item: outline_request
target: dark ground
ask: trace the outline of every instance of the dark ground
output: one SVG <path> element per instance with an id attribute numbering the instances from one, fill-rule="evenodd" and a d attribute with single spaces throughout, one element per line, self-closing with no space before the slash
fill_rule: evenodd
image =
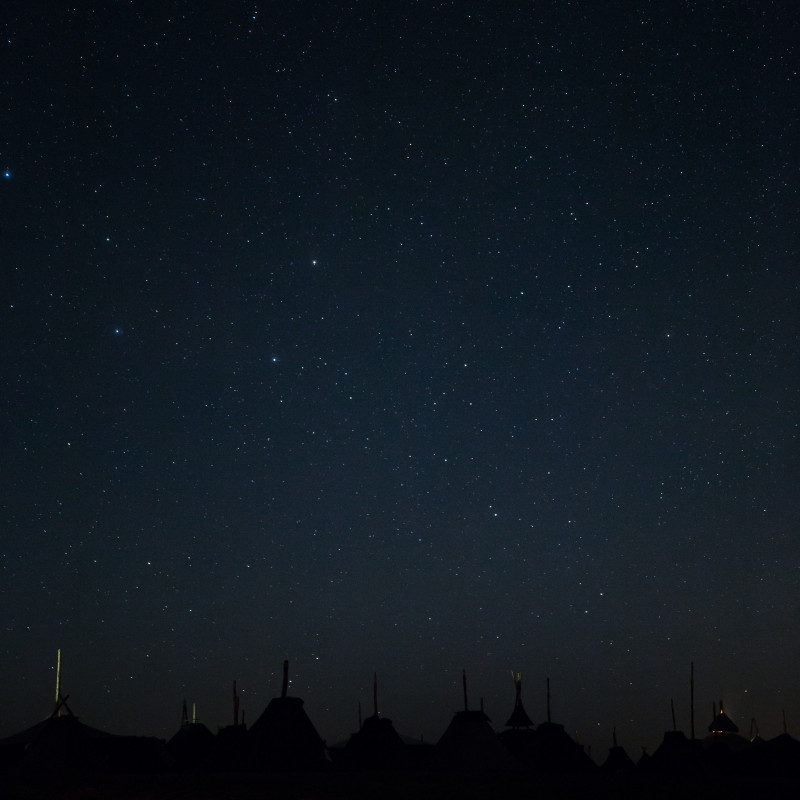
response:
<path id="1" fill-rule="evenodd" d="M 800 797 L 797 782 L 778 781 L 772 782 L 726 779 L 703 780 L 645 775 L 595 775 L 585 778 L 558 778 L 546 776 L 516 774 L 415 772 L 393 773 L 354 772 L 305 774 L 281 773 L 259 774 L 74 775 L 42 776 L 11 781 L 0 792 L 0 796 L 9 800 L 37 800 L 56 797 L 60 800 L 259 800 L 345 800 L 349 798 L 387 798 L 399 800 L 425 798 L 469 800 L 473 798 L 522 798 L 555 800 L 571 798 L 610 800 L 630 798 L 728 800 L 764 800 Z"/>

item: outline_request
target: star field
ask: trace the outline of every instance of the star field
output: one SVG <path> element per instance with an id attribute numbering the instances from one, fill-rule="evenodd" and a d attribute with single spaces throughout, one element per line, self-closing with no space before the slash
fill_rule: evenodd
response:
<path id="1" fill-rule="evenodd" d="M 48 713 L 59 646 L 71 707 L 89 724 L 116 732 L 171 736 L 186 696 L 209 727 L 229 723 L 230 682 L 236 677 L 249 722 L 278 691 L 283 658 L 291 661 L 293 687 L 323 737 L 334 743 L 353 731 L 377 669 L 384 710 L 402 733 L 436 740 L 459 705 L 462 667 L 498 730 L 514 704 L 509 669 L 523 672 L 527 713 L 543 720 L 545 675 L 552 679 L 554 718 L 600 754 L 610 745 L 613 725 L 630 753 L 655 744 L 671 725 L 670 698 L 687 728 L 689 662 L 697 665 L 697 721 L 719 696 L 743 729 L 753 716 L 766 736 L 800 725 L 797 680 L 800 579 L 797 538 L 798 378 L 798 14 L 787 3 L 611 3 L 404 2 L 313 4 L 139 2 L 10 13 L 3 24 L 0 153 L 4 280 L 2 311 L 3 526 L 0 538 L 0 685 L 4 686 L 4 736 Z"/>

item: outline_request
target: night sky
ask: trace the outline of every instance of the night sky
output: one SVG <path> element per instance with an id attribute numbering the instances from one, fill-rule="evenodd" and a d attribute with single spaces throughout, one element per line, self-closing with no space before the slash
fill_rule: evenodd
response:
<path id="1" fill-rule="evenodd" d="M 695 661 L 697 733 L 703 734 L 718 700 L 746 735 L 754 716 L 764 737 L 800 732 L 800 499 L 798 490 L 800 303 L 800 15 L 794 2 L 286 2 L 75 2 L 66 9 L 26 4 L 3 14 L 0 83 L 0 230 L 2 234 L 2 531 L 0 535 L 0 736 L 34 724 L 52 710 L 57 648 L 63 648 L 63 690 L 81 720 L 112 732 L 170 737 L 177 729 L 184 697 L 211 729 L 232 722 L 231 683 L 237 681 L 248 724 L 280 690 L 282 661 L 289 658 L 292 686 L 323 738 L 338 743 L 358 727 L 358 703 L 370 714 L 372 673 L 378 671 L 382 711 L 401 733 L 435 742 L 462 704 L 461 670 L 467 668 L 471 707 L 481 700 L 498 731 L 514 707 L 512 670 L 522 672 L 526 709 L 537 725 L 545 717 L 545 678 L 551 678 L 553 718 L 602 757 L 613 732 L 634 757 L 672 727 L 671 697 L 679 726 L 689 733 L 689 662 Z"/>

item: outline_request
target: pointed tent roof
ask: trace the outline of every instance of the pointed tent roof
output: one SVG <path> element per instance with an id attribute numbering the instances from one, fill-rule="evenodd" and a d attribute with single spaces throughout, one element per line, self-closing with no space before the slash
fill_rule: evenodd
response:
<path id="1" fill-rule="evenodd" d="M 103 770 L 107 768 L 105 761 L 95 744 L 98 740 L 120 738 L 80 722 L 67 703 L 69 695 L 64 696 L 61 691 L 61 649 L 57 658 L 55 704 L 49 716 L 40 722 L 0 742 L 0 761 L 26 771 L 53 772 L 75 769 Z"/>
<path id="2" fill-rule="evenodd" d="M 183 725 L 166 744 L 167 750 L 180 766 L 196 766 L 207 765 L 209 759 L 215 755 L 216 747 L 216 736 L 201 722 L 194 722 Z"/>
<path id="3" fill-rule="evenodd" d="M 534 724 L 525 711 L 521 698 L 522 683 L 521 674 L 517 673 L 516 677 L 512 671 L 512 677 L 515 687 L 515 704 L 511 715 L 505 724 L 506 727 L 515 728 L 530 728 Z"/>
<path id="4" fill-rule="evenodd" d="M 499 737 L 503 743 L 526 768 L 551 772 L 583 772 L 596 768 L 595 764 L 588 756 L 581 745 L 566 733 L 564 726 L 551 721 L 550 694 L 550 681 L 548 677 L 546 681 L 547 693 L 546 697 L 547 713 L 547 720 L 533 730 L 526 728 L 514 728 L 500 732 Z"/>
<path id="5" fill-rule="evenodd" d="M 608 755 L 601 768 L 604 771 L 608 772 L 621 773 L 628 772 L 635 769 L 635 764 L 623 747 L 615 745 L 610 748 Z"/>
<path id="6" fill-rule="evenodd" d="M 171 762 L 162 741 L 151 737 L 115 735 L 84 724 L 72 713 L 59 716 L 53 715 L 31 727 L 0 741 L 0 769 L 25 774 L 31 773 L 52 774 L 73 771 L 104 772 L 113 771 L 131 773 L 139 771 L 156 772 L 167 768 Z"/>
<path id="7" fill-rule="evenodd" d="M 457 712 L 435 746 L 433 756 L 437 766 L 453 769 L 480 770 L 512 769 L 518 765 L 498 738 L 491 726 L 489 717 L 482 711 L 471 711 L 468 707 L 466 673 L 462 671 L 462 678 L 465 710 Z"/>
<path id="8" fill-rule="evenodd" d="M 535 759 L 540 768 L 549 770 L 577 772 L 594 769 L 596 766 L 586 753 L 582 745 L 568 734 L 563 725 L 548 721 L 540 724 L 535 731 Z"/>
<path id="9" fill-rule="evenodd" d="M 434 748 L 434 759 L 438 765 L 450 768 L 474 770 L 512 769 L 516 764 L 510 754 L 502 744 L 491 727 L 490 720 L 484 712 L 467 710 L 457 712 Z"/>
<path id="10" fill-rule="evenodd" d="M 605 771 L 618 773 L 627 772 L 636 768 L 634 763 L 623 747 L 619 746 L 617 741 L 616 728 L 614 728 L 612 734 L 612 744 L 607 757 L 601 768 Z"/>
<path id="11" fill-rule="evenodd" d="M 380 767 L 399 766 L 405 757 L 406 746 L 397 732 L 394 728 L 390 719 L 374 715 L 365 719 L 359 731 L 352 735 L 345 746 L 344 751 L 346 761 L 350 764 L 365 767 Z"/>
<path id="12" fill-rule="evenodd" d="M 345 746 L 344 753 L 346 761 L 352 765 L 383 768 L 400 766 L 406 758 L 406 746 L 394 728 L 390 719 L 378 716 L 378 694 L 377 673 L 373 674 L 373 715 L 364 720 L 358 732 L 352 735 Z"/>
<path id="13" fill-rule="evenodd" d="M 324 743 L 303 708 L 303 699 L 294 697 L 281 697 L 272 699 L 265 710 L 247 733 L 252 746 L 251 751 L 259 754 L 261 765 L 271 768 L 310 768 L 323 766 L 326 761 Z"/>
<path id="14" fill-rule="evenodd" d="M 288 685 L 288 661 L 284 661 L 283 686 L 281 696 L 272 699 L 265 710 L 247 732 L 253 766 L 271 769 L 311 769 L 326 766 L 327 760 L 325 744 L 303 708 L 303 699 L 286 696 Z"/>
<path id="15" fill-rule="evenodd" d="M 654 753 L 647 759 L 646 768 L 652 772 L 678 774 L 685 775 L 706 772 L 707 766 L 703 756 L 702 745 L 699 741 L 687 739 L 683 732 L 678 730 L 665 731 L 662 741 Z"/>
<path id="16" fill-rule="evenodd" d="M 720 699 L 719 709 L 719 713 L 715 713 L 714 717 L 708 727 L 709 733 L 729 733 L 736 734 L 740 731 L 738 727 L 725 712 L 723 708 L 723 703 Z"/>
<path id="17" fill-rule="evenodd" d="M 74 769 L 105 770 L 107 766 L 97 745 L 98 741 L 121 738 L 83 723 L 72 713 L 63 714 L 57 713 L 62 704 L 58 705 L 50 716 L 31 727 L 0 741 L 1 761 L 9 766 L 16 767 L 26 771 L 51 773 Z"/>
<path id="18" fill-rule="evenodd" d="M 48 717 L 34 725 L 0 741 L 0 770 L 51 774 L 76 770 L 98 772 L 117 771 L 130 773 L 140 771 L 155 772 L 168 767 L 171 763 L 162 741 L 152 737 L 115 735 L 82 723 L 67 703 L 69 696 L 61 694 L 61 650 L 58 654 L 55 705 Z"/>
<path id="19" fill-rule="evenodd" d="M 739 728 L 724 711 L 722 701 L 720 701 L 719 712 L 714 711 L 714 716 L 708 727 L 709 732 L 702 743 L 707 752 L 707 757 L 714 761 L 714 767 L 720 771 L 730 771 L 738 767 L 734 755 L 752 746 L 750 741 L 738 734 Z"/>

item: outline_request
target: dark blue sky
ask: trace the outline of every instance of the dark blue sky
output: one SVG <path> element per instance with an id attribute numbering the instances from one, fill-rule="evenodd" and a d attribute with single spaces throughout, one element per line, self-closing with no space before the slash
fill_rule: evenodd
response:
<path id="1" fill-rule="evenodd" d="M 279 690 L 282 659 L 291 660 L 293 685 L 323 737 L 334 742 L 356 729 L 358 701 L 368 705 L 373 670 L 380 675 L 383 710 L 401 732 L 435 741 L 460 703 L 461 668 L 499 730 L 514 705 L 510 670 L 522 671 L 528 714 L 543 720 L 545 676 L 553 681 L 553 718 L 603 754 L 613 730 L 633 755 L 671 726 L 670 698 L 687 733 L 689 662 L 696 661 L 699 732 L 719 699 L 744 731 L 755 716 L 764 736 L 800 726 L 798 502 L 798 141 L 798 14 L 790 3 L 565 3 L 395 2 L 389 3 L 78 3 L 66 11 L 11 11 L 3 21 L 0 152 L 3 255 L 2 330 L 3 491 L 0 548 L 2 735 L 30 725 L 51 710 L 56 648 L 64 649 L 64 687 L 83 720 L 114 732 L 171 735 L 186 696 L 210 728 L 229 722 L 230 682 L 237 678 L 249 722 Z"/>

